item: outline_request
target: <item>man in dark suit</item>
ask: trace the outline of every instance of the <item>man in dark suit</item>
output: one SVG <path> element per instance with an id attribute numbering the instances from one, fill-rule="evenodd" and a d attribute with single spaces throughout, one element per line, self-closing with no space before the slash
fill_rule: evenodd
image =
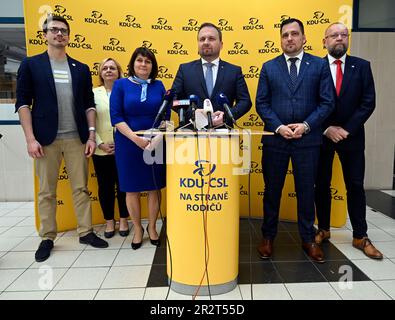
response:
<path id="1" fill-rule="evenodd" d="M 265 136 L 262 140 L 263 146 L 262 163 L 265 186 L 264 197 L 264 221 L 262 226 L 263 240 L 258 249 L 261 258 L 266 259 L 272 256 L 274 239 L 277 233 L 277 229 L 281 196 L 290 158 L 292 163 L 297 199 L 297 208 L 298 226 L 303 249 L 314 262 L 324 262 L 323 252 L 314 240 L 315 234 L 313 225 L 315 216 L 314 199 L 314 185 L 319 153 L 319 147 L 322 142 L 322 132 L 321 125 L 326 117 L 331 113 L 334 107 L 334 100 L 329 69 L 322 59 L 303 52 L 303 46 L 306 41 L 303 24 L 300 20 L 292 18 L 281 22 L 281 43 L 283 54 L 263 64 L 258 85 L 256 101 L 256 109 L 265 124 L 265 130 L 275 132 L 275 136 Z"/>
<path id="2" fill-rule="evenodd" d="M 239 118 L 249 111 L 252 104 L 246 83 L 242 73 L 241 67 L 229 63 L 224 61 L 219 58 L 220 52 L 223 46 L 221 29 L 211 23 L 203 23 L 199 29 L 197 38 L 198 42 L 198 51 L 201 59 L 180 65 L 173 86 L 178 99 L 188 99 L 190 95 L 196 95 L 199 99 L 199 103 L 198 108 L 202 107 L 204 99 L 210 99 L 212 103 L 214 111 L 213 118 L 213 125 L 217 126 L 226 122 L 229 126 L 233 126 L 231 119 L 225 118 L 223 106 L 219 104 L 217 100 L 220 93 L 225 94 L 229 101 L 232 115 L 235 120 Z M 191 110 L 187 110 L 187 121 L 191 116 Z"/>
<path id="3" fill-rule="evenodd" d="M 92 228 L 92 216 L 90 199 L 87 187 L 88 173 L 88 159 L 93 153 L 96 147 L 95 136 L 95 124 L 96 116 L 91 77 L 89 67 L 73 59 L 66 54 L 66 48 L 69 42 L 70 28 L 68 22 L 63 17 L 55 16 L 48 16 L 43 25 L 44 35 L 48 43 L 48 50 L 41 54 L 27 58 L 23 60 L 18 71 L 16 92 L 17 96 L 16 107 L 25 136 L 29 155 L 35 159 L 35 165 L 36 173 L 39 179 L 38 208 L 40 219 L 40 229 L 39 233 L 42 240 L 35 254 L 35 258 L 37 262 L 45 261 L 50 255 L 57 234 L 56 215 L 56 191 L 58 175 L 62 157 L 64 158 L 71 184 L 74 206 L 77 215 L 79 239 L 80 243 L 102 248 L 107 247 L 108 243 L 95 235 Z"/>
<path id="4" fill-rule="evenodd" d="M 366 201 L 364 187 L 365 158 L 364 153 L 365 141 L 364 124 L 375 109 L 375 90 L 373 77 L 369 61 L 347 55 L 349 40 L 349 33 L 347 27 L 341 23 L 333 23 L 327 28 L 323 42 L 328 51 L 325 61 L 330 65 L 332 77 L 332 90 L 335 94 L 336 108 L 324 123 L 324 139 L 320 155 L 316 185 L 316 208 L 319 228 L 316 237 L 316 242 L 320 243 L 330 238 L 330 224 L 331 196 L 330 187 L 332 175 L 332 168 L 335 150 L 338 154 L 342 167 L 347 193 L 347 207 L 353 230 L 353 246 L 361 250 L 370 258 L 383 259 L 382 253 L 375 248 L 367 236 L 366 207 Z"/>

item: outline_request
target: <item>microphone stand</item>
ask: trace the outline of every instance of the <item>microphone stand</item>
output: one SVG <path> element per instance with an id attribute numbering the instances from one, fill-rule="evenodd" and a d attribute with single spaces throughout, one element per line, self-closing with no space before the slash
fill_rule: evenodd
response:
<path id="1" fill-rule="evenodd" d="M 207 112 L 208 126 L 209 131 L 211 129 L 213 129 L 213 124 L 211 112 Z"/>
<path id="2" fill-rule="evenodd" d="M 196 131 L 197 131 L 196 125 L 196 121 L 195 116 L 196 109 L 193 105 L 191 109 L 192 111 L 191 117 L 193 125 L 193 130 Z"/>

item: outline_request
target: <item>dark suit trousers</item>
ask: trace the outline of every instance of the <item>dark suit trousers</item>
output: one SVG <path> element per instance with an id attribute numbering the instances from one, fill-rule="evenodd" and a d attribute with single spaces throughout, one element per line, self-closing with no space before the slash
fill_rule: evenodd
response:
<path id="1" fill-rule="evenodd" d="M 319 146 L 315 147 L 297 148 L 290 143 L 287 149 L 282 149 L 270 147 L 263 147 L 262 160 L 263 173 L 265 185 L 264 198 L 264 221 L 262 227 L 263 237 L 267 239 L 274 239 L 277 233 L 281 196 L 284 183 L 288 168 L 289 160 L 291 158 L 297 197 L 297 213 L 299 233 L 303 242 L 313 242 L 315 234 L 314 227 L 315 212 L 314 203 L 314 185 L 319 152 Z"/>
<path id="2" fill-rule="evenodd" d="M 119 213 L 121 218 L 126 218 L 129 216 L 128 211 L 126 205 L 126 193 L 119 191 L 119 185 L 116 165 L 115 162 L 115 156 L 111 155 L 103 156 L 93 155 L 93 161 L 98 183 L 98 188 L 99 200 L 103 213 L 105 219 L 110 220 L 114 219 L 114 214 L 115 194 L 118 202 Z"/>
<path id="3" fill-rule="evenodd" d="M 316 184 L 316 193 L 315 197 L 318 223 L 318 227 L 325 230 L 330 230 L 331 190 L 332 168 L 335 151 L 338 153 L 342 168 L 347 194 L 347 207 L 353 230 L 353 238 L 362 238 L 367 235 L 366 210 L 366 200 L 364 188 L 364 183 L 365 161 L 364 150 L 342 150 L 336 147 L 334 143 L 326 141 L 321 147 Z"/>

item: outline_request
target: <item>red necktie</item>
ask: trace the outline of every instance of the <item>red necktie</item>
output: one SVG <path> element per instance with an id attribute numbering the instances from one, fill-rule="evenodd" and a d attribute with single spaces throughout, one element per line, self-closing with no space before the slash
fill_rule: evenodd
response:
<path id="1" fill-rule="evenodd" d="M 341 66 L 342 62 L 341 60 L 335 60 L 335 64 L 337 64 L 336 77 L 336 92 L 338 97 L 340 94 L 341 87 L 343 78 L 343 74 Z"/>

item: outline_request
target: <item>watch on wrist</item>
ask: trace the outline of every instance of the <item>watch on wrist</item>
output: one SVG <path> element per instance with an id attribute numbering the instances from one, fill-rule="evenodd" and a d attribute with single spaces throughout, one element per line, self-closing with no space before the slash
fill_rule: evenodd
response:
<path id="1" fill-rule="evenodd" d="M 94 127 L 89 127 L 89 129 L 87 130 L 92 131 L 96 131 L 96 128 Z"/>

